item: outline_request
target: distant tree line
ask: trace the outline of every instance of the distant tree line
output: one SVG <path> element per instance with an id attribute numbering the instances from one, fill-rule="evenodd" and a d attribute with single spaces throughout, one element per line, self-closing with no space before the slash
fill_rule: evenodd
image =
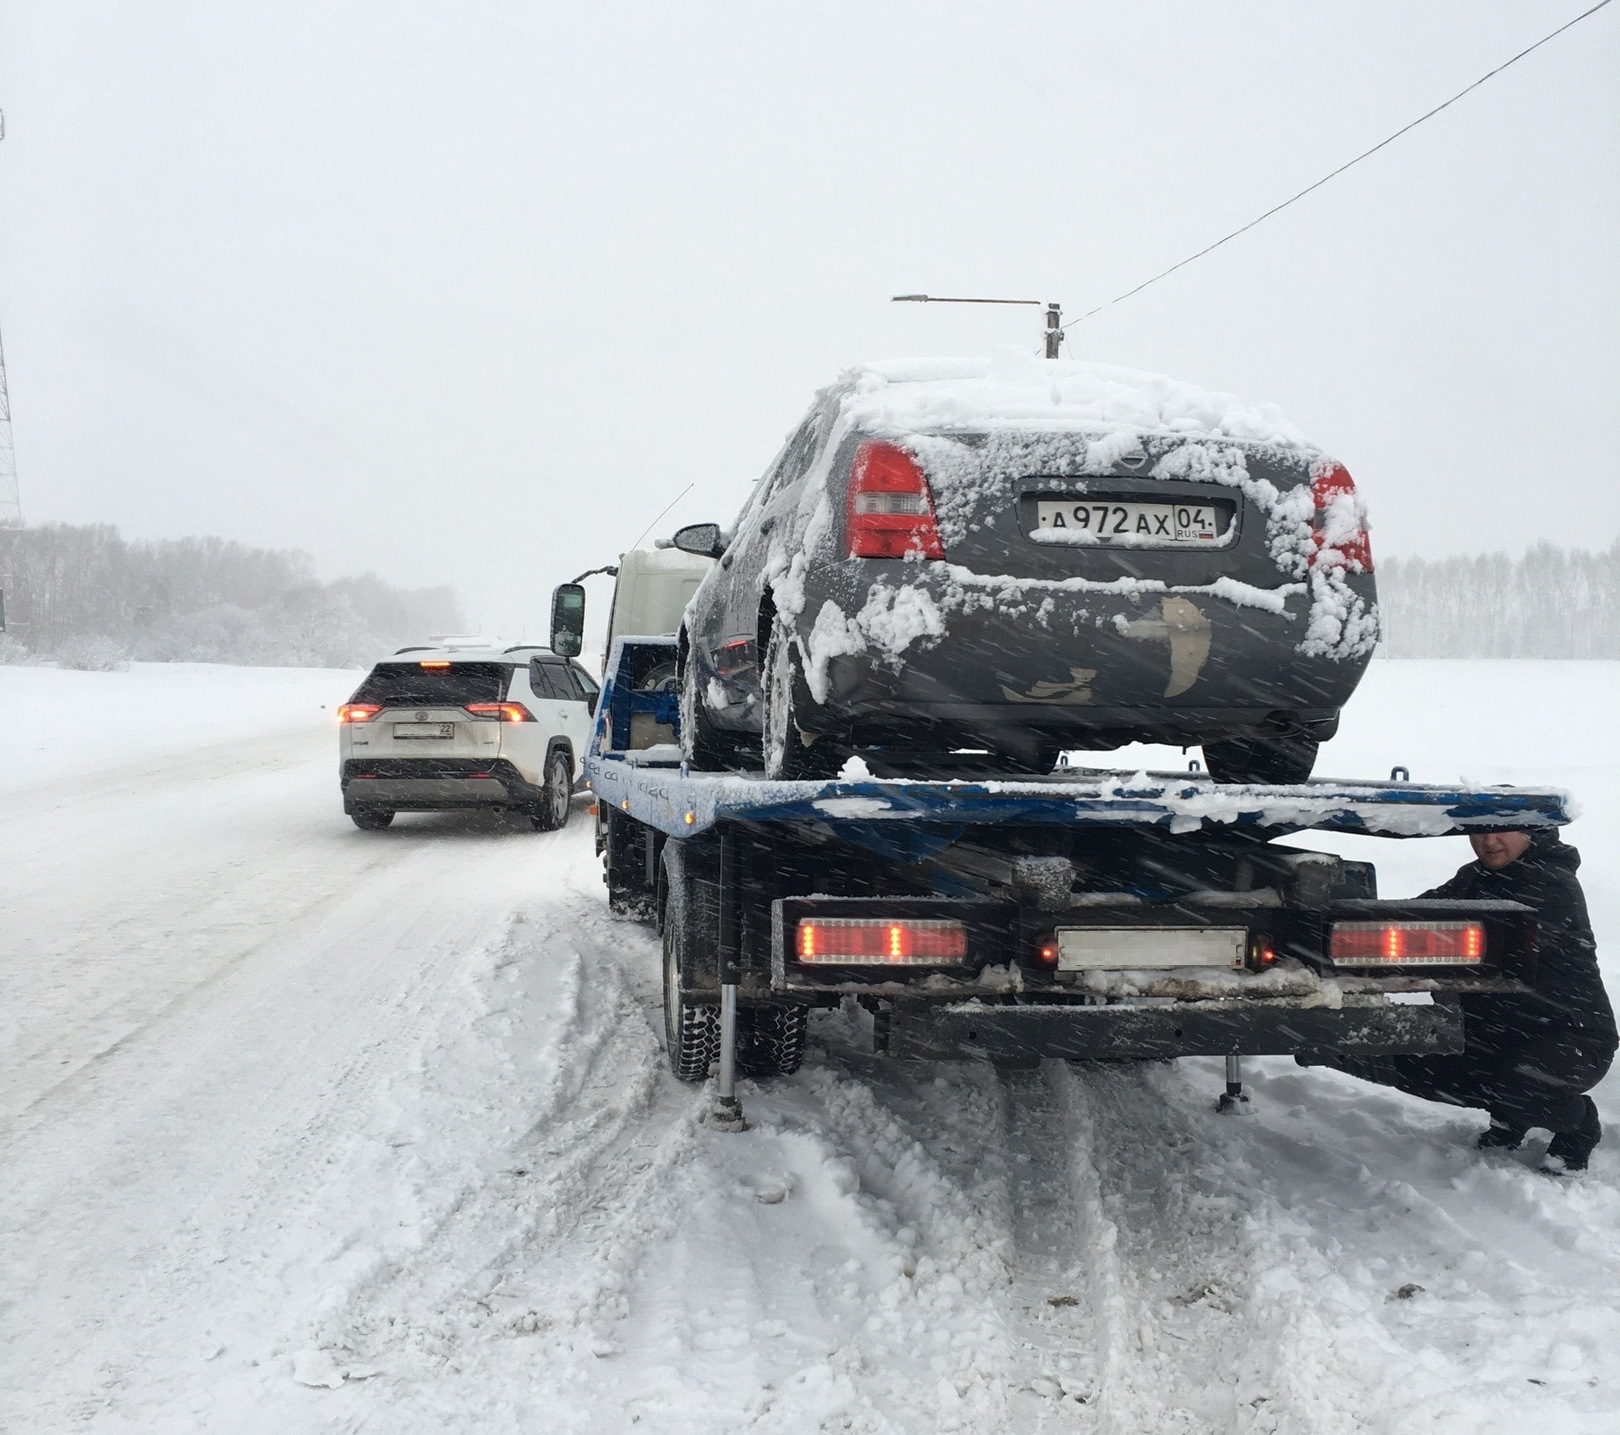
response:
<path id="1" fill-rule="evenodd" d="M 1379 560 L 1376 572 L 1385 638 L 1379 652 L 1390 657 L 1544 658 L 1620 659 L 1620 542 L 1601 552 L 1567 549 L 1540 542 L 1516 560 L 1501 553 L 1436 559 L 1400 558 Z"/>
<path id="2" fill-rule="evenodd" d="M 128 542 L 112 526 L 51 524 L 0 531 L 0 588 L 4 593 L 7 632 L 0 634 L 0 662 L 54 661 L 68 666 L 111 667 L 129 659 L 310 666 L 359 666 L 410 640 L 463 628 L 463 617 L 451 588 L 399 589 L 372 574 L 321 584 L 307 553 L 262 549 L 214 537 Z"/>

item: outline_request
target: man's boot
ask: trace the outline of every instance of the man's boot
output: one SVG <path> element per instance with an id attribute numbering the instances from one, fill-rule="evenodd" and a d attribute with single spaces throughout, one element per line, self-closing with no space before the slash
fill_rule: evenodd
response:
<path id="1" fill-rule="evenodd" d="M 1543 1168 L 1554 1174 L 1560 1174 L 1586 1170 L 1591 1152 L 1601 1140 L 1602 1129 L 1596 1105 L 1589 1096 L 1582 1096 L 1584 1112 L 1580 1125 L 1575 1129 L 1556 1133 L 1547 1150 Z"/>
<path id="2" fill-rule="evenodd" d="M 1477 1139 L 1476 1145 L 1479 1150 L 1502 1149 L 1516 1149 L 1523 1141 L 1527 1133 L 1527 1128 L 1511 1126 L 1499 1122 L 1493 1117 L 1490 1125 Z"/>

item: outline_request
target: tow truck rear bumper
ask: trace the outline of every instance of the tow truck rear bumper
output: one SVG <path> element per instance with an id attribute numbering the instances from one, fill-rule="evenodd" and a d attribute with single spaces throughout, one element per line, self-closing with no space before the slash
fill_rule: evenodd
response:
<path id="1" fill-rule="evenodd" d="M 895 1000 L 888 1015 L 886 1051 L 892 1056 L 936 1060 L 979 1058 L 1009 1065 L 1036 1058 L 1070 1059 L 1171 1058 L 1191 1055 L 1333 1053 L 1349 1055 L 1456 1054 L 1464 1049 L 1462 1008 L 1442 998 L 1422 1005 L 1392 1002 L 1385 995 L 1346 996 L 1340 1008 L 1304 1004 L 1296 1000 L 1251 998 L 1140 1004 L 1081 1005 L 1074 1004 L 996 1005 Z"/>

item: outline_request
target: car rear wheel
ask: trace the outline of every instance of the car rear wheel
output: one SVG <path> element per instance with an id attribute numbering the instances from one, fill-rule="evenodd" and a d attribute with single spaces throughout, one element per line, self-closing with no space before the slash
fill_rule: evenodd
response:
<path id="1" fill-rule="evenodd" d="M 696 656 L 689 651 L 681 673 L 680 686 L 680 740 L 683 759 L 693 768 L 700 771 L 726 770 L 737 764 L 737 746 L 728 736 L 717 731 L 710 721 L 699 690 L 699 676 Z"/>
<path id="2" fill-rule="evenodd" d="M 351 819 L 357 828 L 364 831 L 376 831 L 386 829 L 392 822 L 395 816 L 394 811 L 381 809 L 356 809 L 349 812 Z"/>
<path id="3" fill-rule="evenodd" d="M 1204 744 L 1202 749 L 1207 769 L 1217 783 L 1280 785 L 1301 783 L 1309 779 L 1318 753 L 1319 741 L 1311 737 L 1266 736 L 1228 739 Z"/>
<path id="4" fill-rule="evenodd" d="M 532 825 L 538 830 L 548 831 L 560 829 L 566 825 L 570 814 L 572 791 L 571 765 L 565 753 L 557 750 L 548 757 L 542 795 L 530 813 Z"/>
<path id="5" fill-rule="evenodd" d="M 779 623 L 774 625 L 766 654 L 763 713 L 762 752 L 765 775 L 770 780 L 816 779 L 833 775 L 841 765 L 842 757 L 828 738 L 808 743 L 798 724 L 795 710 L 807 695 L 797 651 L 791 637 Z"/>

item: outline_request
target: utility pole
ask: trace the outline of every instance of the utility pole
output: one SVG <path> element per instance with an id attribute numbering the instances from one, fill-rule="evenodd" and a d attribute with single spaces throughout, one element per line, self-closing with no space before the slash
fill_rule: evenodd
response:
<path id="1" fill-rule="evenodd" d="M 1043 301 L 991 298 L 966 298 L 931 296 L 924 294 L 893 295 L 892 302 L 1009 305 L 1043 308 Z M 1057 360 L 1064 333 L 1061 324 L 1061 305 L 1056 301 L 1044 301 L 1046 323 L 1045 334 L 1045 357 L 1050 360 Z"/>
<path id="2" fill-rule="evenodd" d="M 10 406 L 3 349 L 0 344 L 0 528 L 22 526 L 19 489 L 13 439 Z"/>
<path id="3" fill-rule="evenodd" d="M 2 344 L 0 344 L 0 528 L 22 526 L 21 506 L 13 438 L 8 386 Z M 4 114 L 0 111 L 0 141 L 5 137 Z M 3 614 L 0 614 L 0 628 L 3 628 Z"/>

